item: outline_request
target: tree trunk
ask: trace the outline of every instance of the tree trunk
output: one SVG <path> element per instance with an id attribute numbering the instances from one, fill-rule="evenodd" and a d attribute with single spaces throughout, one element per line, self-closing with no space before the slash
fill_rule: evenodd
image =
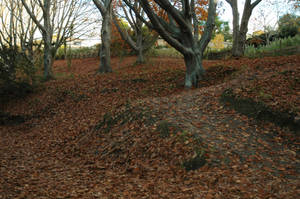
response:
<path id="1" fill-rule="evenodd" d="M 188 88 L 194 87 L 198 87 L 198 81 L 202 79 L 202 77 L 205 73 L 205 69 L 203 68 L 202 61 L 202 57 L 200 53 L 195 52 L 185 55 L 184 54 L 184 59 L 186 67 L 186 68 L 185 87 Z"/>
<path id="2" fill-rule="evenodd" d="M 240 57 L 244 55 L 245 47 L 246 39 L 246 35 L 247 31 L 244 31 L 240 30 L 237 39 L 236 37 L 236 41 L 237 45 L 233 49 L 233 56 L 238 57 Z"/>
<path id="3" fill-rule="evenodd" d="M 240 29 L 239 22 L 239 18 L 238 5 L 236 0 L 233 0 L 231 5 L 232 9 L 233 17 L 233 41 L 232 52 L 233 56 L 240 56 L 239 45 L 239 41 L 240 35 L 239 33 Z"/>
<path id="4" fill-rule="evenodd" d="M 112 9 L 108 10 L 107 11 L 103 17 L 101 32 L 101 41 L 102 41 L 100 53 L 100 62 L 99 73 L 103 73 L 112 72 L 111 64 L 110 62 L 111 56 L 110 52 L 111 38 L 111 10 Z"/>
<path id="5" fill-rule="evenodd" d="M 144 63 L 145 59 L 144 61 L 143 46 L 143 38 L 142 31 L 141 33 L 137 33 L 137 42 L 136 42 L 138 50 L 137 53 L 138 55 L 136 63 L 137 63 L 139 64 Z"/>
<path id="6" fill-rule="evenodd" d="M 65 38 L 64 43 L 64 60 L 67 60 L 67 43 Z"/>
<path id="7" fill-rule="evenodd" d="M 244 55 L 246 39 L 246 35 L 248 31 L 248 24 L 253 10 L 255 6 L 256 6 L 263 0 L 257 0 L 251 4 L 251 0 L 246 0 L 245 2 L 242 19 L 241 21 L 241 25 L 239 25 L 239 18 L 238 5 L 237 0 L 226 0 L 230 5 L 232 9 L 233 17 L 233 38 L 232 55 L 236 57 L 240 57 Z"/>
<path id="8" fill-rule="evenodd" d="M 49 35 L 45 35 L 44 38 L 44 79 L 47 80 L 51 79 L 53 78 L 52 73 L 53 56 L 51 44 L 51 40 Z"/>
<path id="9" fill-rule="evenodd" d="M 138 53 L 137 61 L 136 62 L 137 64 L 141 64 L 145 62 L 144 56 L 142 48 L 139 48 Z"/>
<path id="10" fill-rule="evenodd" d="M 242 18 L 239 33 L 238 42 L 238 46 L 236 50 L 237 52 L 237 56 L 242 56 L 244 55 L 246 40 L 246 38 L 248 30 L 248 25 L 250 17 L 251 17 L 252 11 L 251 5 L 246 3 L 245 2 L 245 7 L 244 9 Z"/>

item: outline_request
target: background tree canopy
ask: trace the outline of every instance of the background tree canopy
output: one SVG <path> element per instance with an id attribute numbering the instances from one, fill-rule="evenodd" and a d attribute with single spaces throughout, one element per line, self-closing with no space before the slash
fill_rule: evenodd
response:
<path id="1" fill-rule="evenodd" d="M 296 35 L 296 34 L 300 32 L 299 30 L 300 28 L 300 17 L 294 14 L 286 14 L 281 17 L 280 18 L 278 22 L 278 31 L 281 37 L 292 37 Z"/>

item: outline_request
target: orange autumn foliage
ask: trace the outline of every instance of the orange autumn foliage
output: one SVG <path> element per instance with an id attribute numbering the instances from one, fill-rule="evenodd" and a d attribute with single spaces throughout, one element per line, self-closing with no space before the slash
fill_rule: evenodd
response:
<path id="1" fill-rule="evenodd" d="M 113 57 L 122 55 L 127 54 L 130 52 L 130 47 L 122 38 L 117 28 L 114 23 L 112 23 L 111 42 L 111 54 Z M 119 21 L 119 23 L 123 23 L 121 22 Z"/>

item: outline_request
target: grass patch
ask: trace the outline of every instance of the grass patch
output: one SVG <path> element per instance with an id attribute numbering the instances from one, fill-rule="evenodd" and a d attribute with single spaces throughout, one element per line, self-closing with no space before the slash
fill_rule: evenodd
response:
<path id="1" fill-rule="evenodd" d="M 276 56 L 289 55 L 297 53 L 299 53 L 300 39 L 300 34 L 299 34 L 294 37 L 290 37 L 274 41 L 268 45 L 262 46 L 258 48 L 253 47 L 255 46 L 250 46 L 246 47 L 245 52 L 245 56 L 251 58 L 258 58 L 266 56 Z"/>
<path id="2" fill-rule="evenodd" d="M 149 53 L 149 56 L 156 57 L 164 57 L 179 58 L 183 58 L 183 55 L 175 49 L 170 47 L 170 49 L 168 46 L 167 48 L 163 48 L 155 49 L 151 50 L 151 53 Z"/>
<path id="3" fill-rule="evenodd" d="M 204 59 L 213 60 L 227 59 L 231 57 L 232 56 L 232 52 L 230 51 L 232 51 L 231 46 L 230 48 L 226 48 L 219 50 L 214 50 L 210 48 L 207 48 L 204 53 L 203 57 Z"/>
<path id="4" fill-rule="evenodd" d="M 74 74 L 70 73 L 66 73 L 62 72 L 60 73 L 56 73 L 54 76 L 55 78 L 60 79 L 74 79 Z"/>
<path id="5" fill-rule="evenodd" d="M 76 58 L 80 58 L 97 57 L 98 55 L 98 50 L 95 45 L 91 47 L 87 47 L 71 48 L 71 51 L 69 51 L 69 47 L 67 47 L 67 56 L 71 57 L 72 59 Z M 64 46 L 63 46 L 59 48 L 55 56 L 55 57 L 56 60 L 61 59 L 66 59 L 65 52 Z"/>

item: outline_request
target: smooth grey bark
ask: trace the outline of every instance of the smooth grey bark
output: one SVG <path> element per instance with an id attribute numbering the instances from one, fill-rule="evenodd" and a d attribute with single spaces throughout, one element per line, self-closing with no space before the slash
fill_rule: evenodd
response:
<path id="1" fill-rule="evenodd" d="M 251 0 L 246 0 L 245 3 L 242 17 L 241 22 L 241 24 L 239 24 L 240 19 L 239 14 L 238 8 L 238 4 L 237 0 L 226 0 L 229 5 L 230 5 L 232 9 L 233 19 L 233 40 L 232 55 L 236 57 L 239 57 L 244 55 L 246 39 L 246 35 L 248 31 L 248 25 L 253 9 L 263 0 L 257 0 L 252 3 L 251 4 Z"/>
<path id="2" fill-rule="evenodd" d="M 126 17 L 124 17 L 130 26 L 130 30 L 133 30 L 134 34 L 132 35 L 129 34 L 127 29 L 120 27 L 118 20 L 115 14 L 113 16 L 113 21 L 116 27 L 122 38 L 131 48 L 137 55 L 137 58 L 136 63 L 143 63 L 145 62 L 144 53 L 148 50 L 154 45 L 157 40 L 158 36 L 157 34 L 151 34 L 149 29 L 149 35 L 143 36 L 143 27 L 145 24 L 138 16 L 131 12 L 127 10 L 123 4 L 120 5 L 125 16 Z M 135 10 L 139 13 L 140 17 L 144 15 L 144 13 L 139 2 L 135 1 L 133 6 Z"/>
<path id="3" fill-rule="evenodd" d="M 150 20 L 151 24 L 147 23 L 147 19 L 143 19 L 147 25 L 154 29 L 162 38 L 178 51 L 183 54 L 186 68 L 185 88 L 198 87 L 198 81 L 202 78 L 205 73 L 205 71 L 202 65 L 202 55 L 210 40 L 214 26 L 216 11 L 216 4 L 213 0 L 209 0 L 208 16 L 203 34 L 199 41 L 199 22 L 195 10 L 196 5 L 194 0 L 181 0 L 181 8 L 177 8 L 168 0 L 153 0 L 157 5 L 166 12 L 168 16 L 168 21 L 157 15 L 157 14 L 152 8 L 148 0 L 139 0 L 144 11 Z M 134 10 L 137 15 L 142 18 L 136 11 L 133 6 L 128 0 L 123 0 L 130 8 Z"/>
<path id="4" fill-rule="evenodd" d="M 136 63 L 144 63 L 145 59 L 144 60 L 143 47 L 143 35 L 142 31 L 137 31 L 137 39 L 136 43 L 138 48 L 138 57 Z"/>
<path id="5" fill-rule="evenodd" d="M 52 49 L 52 39 L 53 31 L 51 27 L 50 16 L 50 0 L 44 0 L 43 21 L 44 19 L 44 31 L 42 31 L 42 33 L 44 44 L 44 76 L 45 80 L 47 80 L 53 78 L 52 69 L 53 57 L 51 51 L 54 51 L 54 49 Z"/>
<path id="6" fill-rule="evenodd" d="M 102 17 L 101 38 L 100 60 L 100 64 L 98 72 L 103 73 L 112 72 L 111 63 L 110 61 L 111 59 L 110 47 L 111 43 L 111 38 L 112 8 L 112 0 L 101 0 L 103 1 L 97 0 L 93 0 L 94 3 L 100 12 Z"/>
<path id="7" fill-rule="evenodd" d="M 42 15 L 43 25 L 40 18 L 39 20 L 35 14 L 26 2 L 25 0 L 22 0 L 22 4 L 23 4 L 27 12 L 40 30 L 41 31 L 44 44 L 44 73 L 44 80 L 48 80 L 53 78 L 52 69 L 53 58 L 52 53 L 53 51 L 57 52 L 53 49 L 52 44 L 53 28 L 51 27 L 50 8 L 51 4 L 50 6 L 51 1 L 49 0 L 44 0 L 42 5 L 42 1 L 38 1 L 42 11 Z"/>
<path id="8" fill-rule="evenodd" d="M 110 60 L 111 55 L 110 51 L 111 37 L 111 12 L 107 12 L 102 21 L 101 36 L 102 42 L 100 54 L 100 63 L 99 72 L 102 73 L 112 72 Z"/>

